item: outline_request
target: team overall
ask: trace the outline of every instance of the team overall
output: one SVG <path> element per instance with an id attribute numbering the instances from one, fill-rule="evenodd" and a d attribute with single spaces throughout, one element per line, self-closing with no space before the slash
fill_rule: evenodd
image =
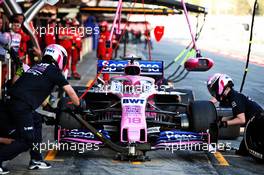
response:
<path id="1" fill-rule="evenodd" d="M 48 96 L 56 85 L 62 87 L 69 84 L 60 71 L 54 64 L 41 63 L 36 65 L 31 68 L 19 78 L 12 88 L 10 92 L 11 98 L 10 105 L 10 110 L 17 132 L 17 139 L 9 145 L 4 146 L 0 151 L 0 163 L 4 161 L 12 159 L 22 152 L 26 151 L 32 147 L 34 142 L 39 143 L 41 140 L 41 135 L 39 132 L 40 127 L 36 127 L 39 129 L 34 131 L 34 110 L 39 107 L 42 103 Z M 36 122 L 39 124 L 42 122 Z M 31 154 L 35 155 L 33 152 Z"/>

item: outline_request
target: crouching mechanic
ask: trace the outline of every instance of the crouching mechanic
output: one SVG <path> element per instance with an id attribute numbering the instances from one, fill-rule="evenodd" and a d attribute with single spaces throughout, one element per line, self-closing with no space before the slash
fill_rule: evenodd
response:
<path id="1" fill-rule="evenodd" d="M 238 92 L 233 89 L 234 84 L 233 81 L 228 75 L 218 73 L 211 76 L 207 82 L 207 86 L 210 93 L 217 101 L 221 103 L 232 107 L 232 110 L 234 118 L 227 120 L 221 119 L 219 122 L 219 127 L 225 127 L 223 128 L 233 125 L 243 125 L 245 126 L 251 120 L 256 117 L 263 117 L 263 110 L 260 105 L 245 95 Z M 242 156 L 246 156 L 250 154 L 249 153 L 245 143 L 245 140 L 243 139 L 240 144 L 240 145 L 239 149 L 235 153 Z"/>
<path id="2" fill-rule="evenodd" d="M 3 146 L 0 150 L 0 174 L 7 174 L 9 171 L 5 168 L 2 167 L 2 162 L 5 161 L 10 160 L 14 158 L 21 153 L 33 148 L 33 143 L 40 138 L 35 137 L 33 114 L 34 110 L 40 106 L 44 100 L 48 97 L 55 86 L 63 87 L 62 88 L 68 95 L 72 101 L 76 108 L 81 108 L 81 104 L 78 97 L 73 89 L 69 84 L 61 72 L 66 64 L 67 57 L 67 53 L 65 49 L 61 46 L 56 44 L 51 44 L 44 50 L 44 54 L 41 63 L 37 64 L 31 68 L 26 71 L 15 83 L 10 90 L 11 99 L 9 104 L 11 115 L 13 119 L 16 129 L 18 136 L 11 144 Z M 49 164 L 41 159 L 42 160 L 31 160 L 30 163 L 29 169 L 33 169 L 40 168 L 45 169 L 50 168 Z"/>

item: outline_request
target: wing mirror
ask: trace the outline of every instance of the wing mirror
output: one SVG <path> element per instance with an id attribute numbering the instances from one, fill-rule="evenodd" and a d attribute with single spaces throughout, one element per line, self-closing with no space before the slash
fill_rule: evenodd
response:
<path id="1" fill-rule="evenodd" d="M 214 64 L 213 60 L 209 58 L 203 57 L 196 57 L 194 58 L 190 58 L 186 61 L 184 65 L 187 70 L 190 71 L 208 71 Z"/>

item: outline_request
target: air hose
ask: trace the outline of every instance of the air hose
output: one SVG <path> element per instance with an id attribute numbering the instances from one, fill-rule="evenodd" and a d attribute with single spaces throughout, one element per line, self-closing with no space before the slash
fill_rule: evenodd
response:
<path id="1" fill-rule="evenodd" d="M 183 59 L 179 66 L 176 69 L 167 79 L 168 79 L 176 83 L 186 78 L 189 73 L 190 72 L 186 72 L 184 76 L 180 78 L 179 77 L 183 74 L 185 69 L 183 69 L 180 73 L 180 74 L 173 78 L 171 78 L 177 74 L 177 73 L 187 60 L 188 58 L 193 57 L 197 54 L 195 49 L 193 48 L 188 51 L 188 50 L 192 44 L 192 41 L 186 48 L 182 50 L 178 56 L 164 68 L 164 70 L 168 69 L 170 67 L 175 63 L 179 61 L 182 57 Z M 206 15 L 206 13 L 204 16 L 203 23 L 199 30 L 198 31 L 199 25 L 199 21 L 198 17 L 200 16 L 197 16 L 196 31 L 195 37 L 195 41 L 197 41 L 199 38 L 205 23 Z M 183 57 L 185 54 L 186 56 L 183 58 Z M 186 53 L 187 51 L 187 55 Z"/>
<path id="2" fill-rule="evenodd" d="M 177 68 L 178 69 L 175 69 L 179 71 L 182 66 L 183 68 L 181 72 L 176 77 L 172 78 L 170 76 L 170 80 L 168 77 L 169 80 L 174 82 L 175 83 L 176 83 L 182 80 L 187 77 L 187 76 L 189 73 L 189 71 L 186 72 L 182 78 L 178 78 L 185 72 L 184 63 L 189 59 L 187 58 L 194 57 L 196 55 L 196 51 L 195 49 L 191 49 L 186 55 L 180 64 Z"/>

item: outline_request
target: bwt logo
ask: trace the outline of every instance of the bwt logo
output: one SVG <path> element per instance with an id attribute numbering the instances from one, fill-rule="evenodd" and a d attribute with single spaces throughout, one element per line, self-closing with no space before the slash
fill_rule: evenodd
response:
<path id="1" fill-rule="evenodd" d="M 143 104 L 145 100 L 143 99 L 123 99 L 123 104 Z"/>

